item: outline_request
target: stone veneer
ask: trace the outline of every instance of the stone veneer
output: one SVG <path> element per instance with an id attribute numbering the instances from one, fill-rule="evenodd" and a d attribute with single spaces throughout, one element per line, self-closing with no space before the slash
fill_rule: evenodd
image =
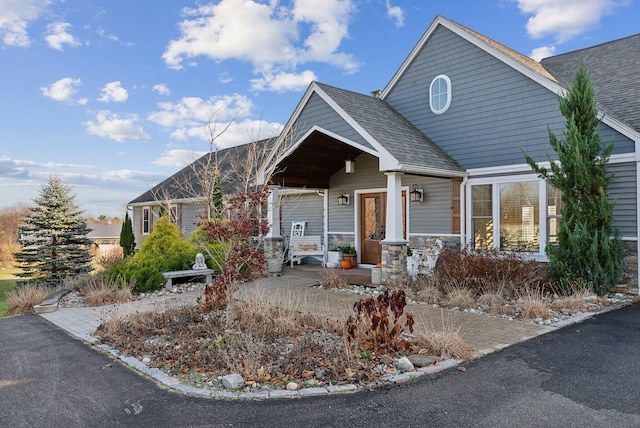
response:
<path id="1" fill-rule="evenodd" d="M 272 238 L 274 237 L 265 237 L 263 247 L 264 254 L 268 264 L 269 272 L 278 272 L 281 270 L 282 264 L 284 260 L 284 239 L 281 237 Z M 279 262 L 280 270 L 275 270 Z"/>
<path id="2" fill-rule="evenodd" d="M 440 239 L 444 244 L 445 247 L 454 247 L 460 244 L 460 236 L 416 236 L 410 235 L 409 240 L 409 247 L 417 249 L 435 249 L 436 240 Z"/>
<path id="3" fill-rule="evenodd" d="M 337 248 L 342 246 L 349 245 L 355 247 L 355 236 L 352 234 L 328 234 L 328 250 L 331 251 L 337 250 Z"/>
<path id="4" fill-rule="evenodd" d="M 407 243 L 386 243 L 382 242 L 382 252 L 381 256 L 382 262 L 382 283 L 393 283 L 403 278 L 407 272 Z"/>

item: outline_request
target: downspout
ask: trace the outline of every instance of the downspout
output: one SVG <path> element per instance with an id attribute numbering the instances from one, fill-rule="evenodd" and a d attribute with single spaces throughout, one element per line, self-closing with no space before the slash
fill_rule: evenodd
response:
<path id="1" fill-rule="evenodd" d="M 460 242 L 461 246 L 466 246 L 466 217 L 465 213 L 466 209 L 466 185 L 468 180 L 468 176 L 464 176 L 462 181 L 460 185 Z"/>

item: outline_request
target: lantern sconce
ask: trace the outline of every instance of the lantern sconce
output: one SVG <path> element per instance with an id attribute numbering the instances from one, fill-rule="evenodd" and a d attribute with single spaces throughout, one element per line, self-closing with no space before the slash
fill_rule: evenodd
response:
<path id="1" fill-rule="evenodd" d="M 422 202 L 423 200 L 424 195 L 424 191 L 422 188 L 418 188 L 417 184 L 413 184 L 412 189 L 410 192 L 410 201 L 413 202 Z"/>
<path id="2" fill-rule="evenodd" d="M 350 159 L 349 160 L 345 160 L 345 173 L 347 174 L 351 174 L 355 173 L 355 161 L 354 161 Z"/>
<path id="3" fill-rule="evenodd" d="M 340 195 L 338 198 L 338 205 L 349 205 L 349 195 L 345 194 L 345 191 L 343 190 L 340 191 Z"/>

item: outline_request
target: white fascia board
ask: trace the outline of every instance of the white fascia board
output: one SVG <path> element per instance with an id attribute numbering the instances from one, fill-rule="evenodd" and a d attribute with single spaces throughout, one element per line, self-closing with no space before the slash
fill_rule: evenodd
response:
<path id="1" fill-rule="evenodd" d="M 469 175 L 469 173 L 464 171 L 457 171 L 441 168 L 427 167 L 416 165 L 397 163 L 388 165 L 381 162 L 380 167 L 381 171 L 397 171 L 412 174 L 426 176 L 449 177 L 465 177 Z"/>
<path id="2" fill-rule="evenodd" d="M 475 177 L 492 175 L 513 174 L 532 172 L 531 167 L 526 163 L 518 164 L 490 167 L 482 168 L 476 168 L 468 169 L 467 172 L 470 177 Z M 636 162 L 636 153 L 628 153 L 624 154 L 610 155 L 609 164 L 616 164 Z M 549 169 L 551 165 L 549 161 L 538 162 L 539 166 Z"/>

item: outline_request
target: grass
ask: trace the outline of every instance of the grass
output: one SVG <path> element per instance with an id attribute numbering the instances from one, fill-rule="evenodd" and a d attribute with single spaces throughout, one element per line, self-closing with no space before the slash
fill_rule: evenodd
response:
<path id="1" fill-rule="evenodd" d="M 14 288 L 17 279 L 15 275 L 20 269 L 6 269 L 2 268 L 4 269 L 0 269 L 0 318 L 5 317 L 8 306 L 6 298 L 6 293 Z"/>

